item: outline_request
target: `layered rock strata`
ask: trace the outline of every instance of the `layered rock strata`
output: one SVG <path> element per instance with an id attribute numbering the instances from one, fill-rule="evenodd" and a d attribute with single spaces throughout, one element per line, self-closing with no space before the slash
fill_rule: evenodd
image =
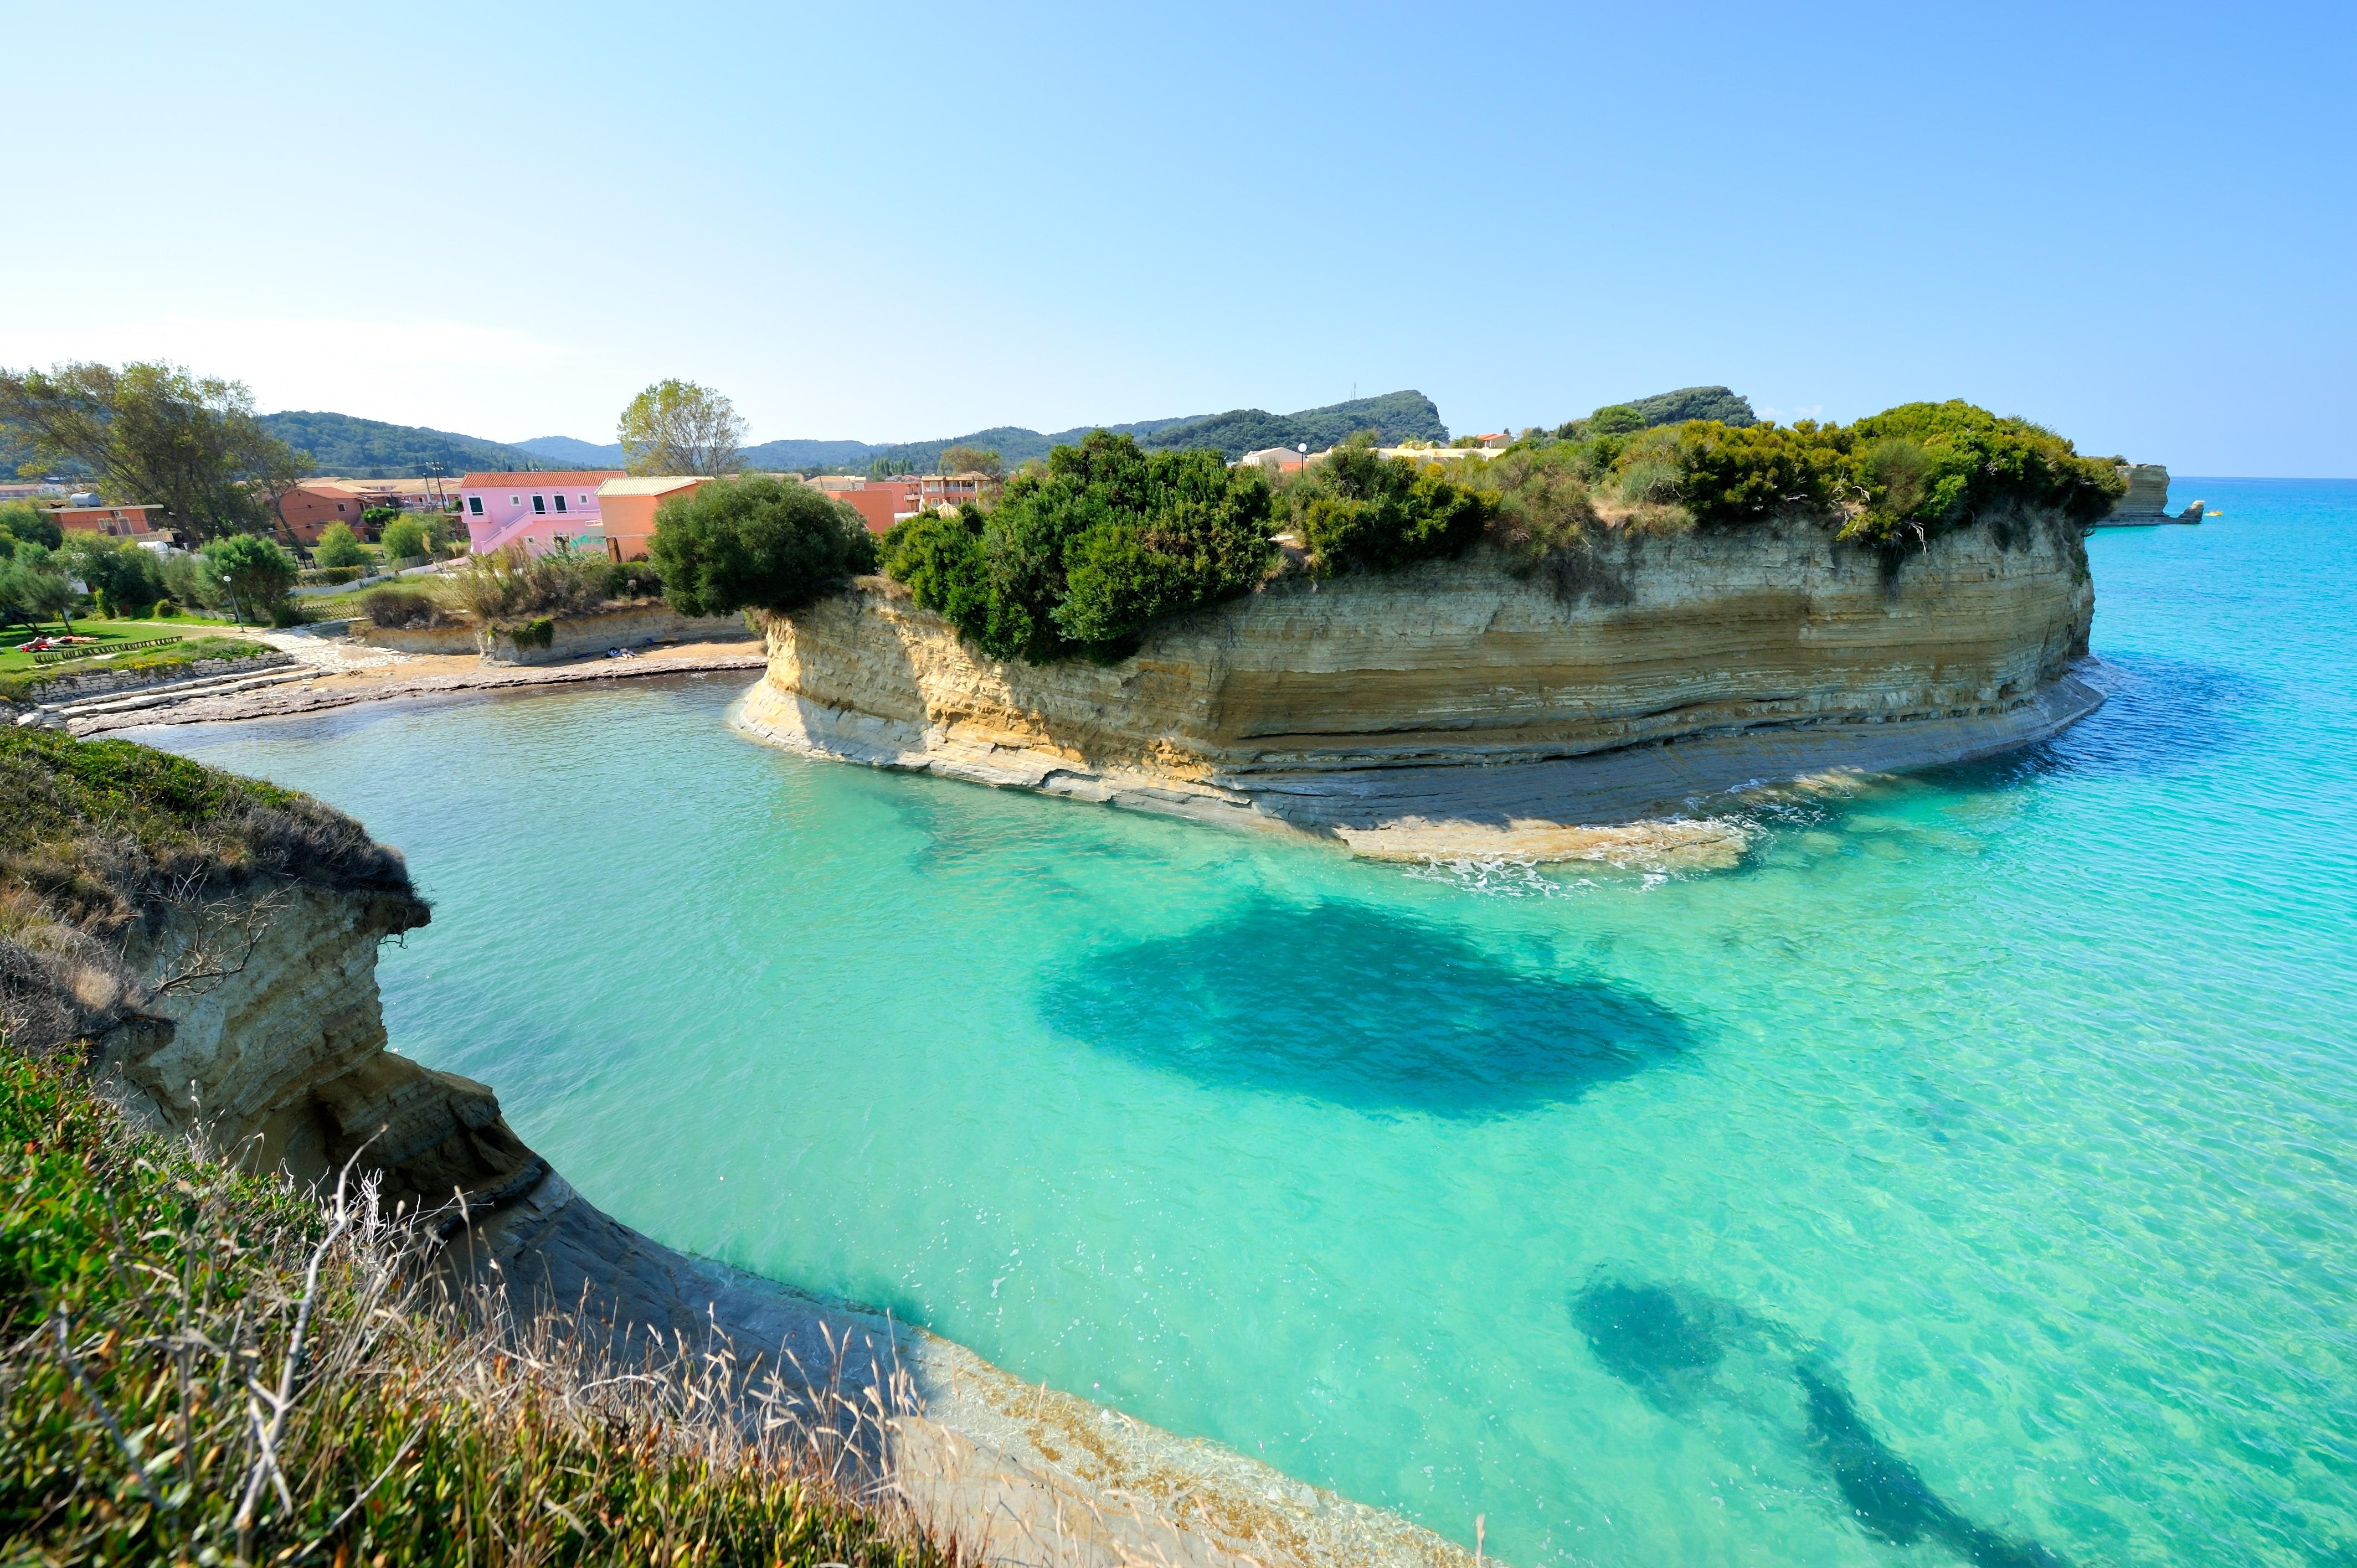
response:
<path id="1" fill-rule="evenodd" d="M 1043 1385 L 1028 1385 L 961 1347 L 851 1304 L 823 1300 L 670 1250 L 601 1213 L 522 1143 L 487 1087 L 389 1053 L 375 977 L 379 943 L 426 923 L 426 907 L 406 895 L 339 892 L 290 883 L 258 888 L 132 933 L 123 960 L 150 994 L 143 1011 L 97 1040 L 93 1067 L 134 1116 L 161 1130 L 197 1133 L 246 1165 L 319 1182 L 345 1165 L 382 1174 L 383 1197 L 442 1215 L 448 1256 L 458 1268 L 501 1281 L 529 1306 L 575 1312 L 629 1343 L 731 1348 L 741 1364 L 800 1370 L 886 1412 L 881 1466 L 891 1485 L 984 1563 L 1044 1568 L 1461 1568 L 1469 1554 L 1404 1519 L 1307 1486 L 1216 1444 L 1181 1438 Z"/>
<path id="2" fill-rule="evenodd" d="M 2051 736 L 2101 702 L 2069 669 L 2085 652 L 2094 598 L 2079 529 L 2058 517 L 2022 513 L 1935 537 L 1925 549 L 1892 555 L 1835 543 L 1824 525 L 1796 519 L 1740 531 L 1650 535 L 1609 531 L 1524 574 L 1489 553 L 1388 575 L 1282 575 L 1251 596 L 1164 625 L 1120 662 L 1007 663 L 986 659 L 883 577 L 766 624 L 769 671 L 741 707 L 739 724 L 756 736 L 812 753 L 1247 825 L 1292 828 L 1341 839 L 1361 854 L 1598 858 L 1681 847 L 1652 830 L 1597 834 L 1598 826 L 1693 815 L 1743 784 L 1841 768 L 1883 769 L 1964 760 Z M 1706 861 L 1728 843 L 1686 828 L 1673 836 Z"/>

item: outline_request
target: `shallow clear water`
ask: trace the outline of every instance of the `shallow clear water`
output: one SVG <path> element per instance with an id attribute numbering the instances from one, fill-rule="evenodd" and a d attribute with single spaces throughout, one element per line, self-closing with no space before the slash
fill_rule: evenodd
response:
<path id="1" fill-rule="evenodd" d="M 158 733 L 146 738 L 317 792 L 404 847 L 437 911 L 383 966 L 390 1026 L 401 1050 L 494 1083 L 520 1132 L 602 1207 L 665 1240 L 813 1288 L 890 1306 L 1009 1367 L 1407 1514 L 1523 1563 L 2347 1563 L 2357 1544 L 2357 483 L 2179 481 L 2226 513 L 2204 526 L 2104 532 L 2092 540 L 2108 705 L 2059 742 L 2009 760 L 1763 806 L 1764 841 L 1738 871 L 1684 878 L 1391 866 L 1113 811 L 791 757 L 739 740 L 722 723 L 733 679 Z"/>

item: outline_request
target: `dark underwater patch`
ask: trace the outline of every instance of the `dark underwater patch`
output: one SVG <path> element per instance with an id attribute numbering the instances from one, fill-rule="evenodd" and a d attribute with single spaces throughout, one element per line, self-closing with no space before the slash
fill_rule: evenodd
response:
<path id="1" fill-rule="evenodd" d="M 1674 1058 L 1694 1043 L 1684 1021 L 1647 996 L 1599 980 L 1532 972 L 1446 929 L 1344 900 L 1303 907 L 1264 898 L 1240 915 L 1176 937 L 1135 942 L 1093 955 L 1046 980 L 1037 996 L 1043 1020 L 1059 1034 L 1210 1083 L 1301 1093 L 1355 1107 L 1473 1117 L 1563 1101 Z"/>
<path id="2" fill-rule="evenodd" d="M 1798 1338 L 1781 1325 L 1707 1295 L 1658 1284 L 1599 1277 L 1572 1298 L 1572 1316 L 1600 1366 L 1667 1414 L 1691 1411 L 1704 1399 L 1742 1404 L 1742 1391 L 1720 1386 L 1716 1373 L 1738 1347 L 1766 1351 L 1765 1360 L 1795 1380 L 1805 1412 L 1805 1432 L 1791 1434 L 1811 1463 L 1830 1479 L 1852 1518 L 1867 1534 L 1896 1547 L 1939 1544 L 1975 1568 L 2069 1568 L 2064 1559 L 2035 1542 L 2018 1542 L 1964 1516 L 1934 1493 L 1915 1468 L 1874 1434 L 1832 1364 L 1815 1352 L 1797 1349 Z"/>

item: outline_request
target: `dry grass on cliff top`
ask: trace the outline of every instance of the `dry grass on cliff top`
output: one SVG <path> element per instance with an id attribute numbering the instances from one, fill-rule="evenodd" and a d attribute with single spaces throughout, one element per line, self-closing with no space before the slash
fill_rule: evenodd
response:
<path id="1" fill-rule="evenodd" d="M 264 879 L 289 880 L 332 890 L 414 897 L 405 866 L 398 852 L 371 841 L 359 822 L 311 798 L 124 741 L 80 741 L 55 730 L 13 727 L 0 731 L 0 892 L 28 894 L 58 917 L 87 929 L 111 931 L 155 914 L 169 893 L 195 883 L 217 892 Z"/>
<path id="2" fill-rule="evenodd" d="M 231 1563 L 397 1568 L 426 1564 L 723 1564 L 916 1568 L 960 1561 L 879 1488 L 861 1455 L 881 1412 L 773 1385 L 752 1391 L 730 1360 L 683 1348 L 627 1366 L 601 1363 L 582 1347 L 597 1341 L 561 1318 L 518 1328 L 491 1294 L 455 1292 L 430 1265 L 422 1234 L 377 1212 L 370 1191 L 343 1189 L 323 1200 L 238 1172 L 192 1148 L 135 1134 L 62 1069 L 0 1051 L 0 1560 L 64 1564 Z"/>

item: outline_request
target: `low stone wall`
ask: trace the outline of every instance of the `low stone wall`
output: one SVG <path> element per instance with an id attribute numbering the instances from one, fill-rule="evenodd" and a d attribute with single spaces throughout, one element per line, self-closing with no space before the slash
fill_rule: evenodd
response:
<path id="1" fill-rule="evenodd" d="M 465 654 L 479 652 L 478 631 L 472 623 L 417 628 L 379 627 L 361 619 L 351 622 L 353 639 L 365 644 L 399 652 L 420 655 Z"/>
<path id="2" fill-rule="evenodd" d="M 295 664 L 295 659 L 285 651 L 274 651 L 249 657 L 211 660 L 148 669 L 110 671 L 98 670 L 87 674 L 59 677 L 33 687 L 33 701 L 53 703 L 116 693 L 251 672 Z"/>
<path id="3" fill-rule="evenodd" d="M 603 653 L 616 647 L 633 650 L 664 642 L 754 640 L 757 637 L 737 616 L 702 618 L 684 616 L 659 601 L 556 620 L 550 647 L 518 648 L 511 637 L 487 639 L 483 628 L 471 619 L 457 625 L 422 628 L 391 628 L 356 621 L 352 636 L 368 645 L 411 654 L 480 654 L 489 663 L 538 665 Z"/>
<path id="4" fill-rule="evenodd" d="M 488 662 L 528 665 L 544 664 L 603 653 L 614 648 L 634 650 L 661 643 L 754 639 L 756 636 L 737 616 L 699 618 L 683 615 L 661 603 L 557 620 L 550 646 L 518 648 L 511 638 L 498 637 L 483 655 Z"/>

